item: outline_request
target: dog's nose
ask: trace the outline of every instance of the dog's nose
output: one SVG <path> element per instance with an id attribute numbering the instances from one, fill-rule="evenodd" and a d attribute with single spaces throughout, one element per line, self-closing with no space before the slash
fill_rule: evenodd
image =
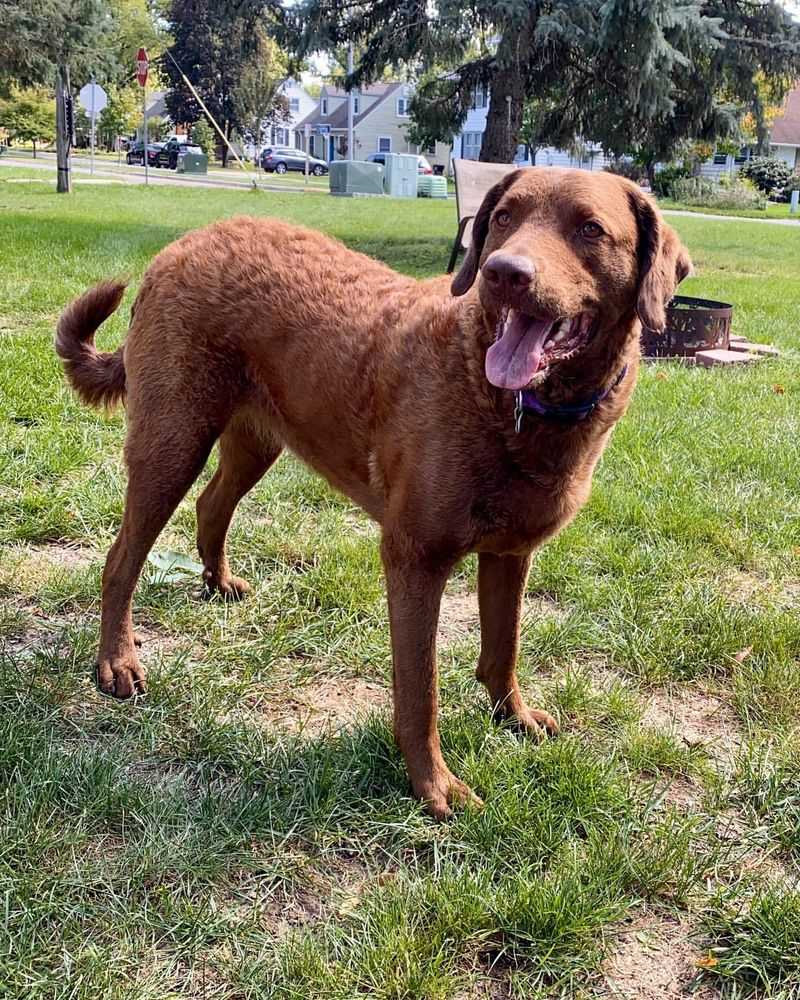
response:
<path id="1" fill-rule="evenodd" d="M 525 290 L 530 285 L 535 273 L 534 263 L 524 255 L 500 254 L 496 253 L 490 256 L 482 267 L 482 275 L 495 292 L 519 292 Z"/>

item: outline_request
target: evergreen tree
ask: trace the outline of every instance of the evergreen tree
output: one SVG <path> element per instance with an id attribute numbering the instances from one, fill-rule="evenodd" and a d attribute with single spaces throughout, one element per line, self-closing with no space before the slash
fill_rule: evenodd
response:
<path id="1" fill-rule="evenodd" d="M 490 101 L 481 159 L 510 162 L 523 130 L 526 102 L 535 97 L 540 104 L 536 125 L 539 142 L 565 145 L 579 135 L 598 141 L 613 151 L 626 151 L 646 134 L 654 155 L 665 157 L 687 136 L 700 138 L 734 129 L 739 102 L 749 102 L 757 113 L 757 89 L 752 82 L 760 72 L 780 90 L 800 71 L 800 30 L 777 0 L 474 0 L 467 7 L 459 0 L 372 0 L 354 6 L 334 0 L 306 0 L 286 8 L 285 31 L 298 55 L 355 42 L 360 55 L 350 85 L 376 80 L 386 66 L 413 66 L 422 80 L 411 108 L 418 134 L 446 140 L 462 127 L 477 87 L 487 88 Z"/>

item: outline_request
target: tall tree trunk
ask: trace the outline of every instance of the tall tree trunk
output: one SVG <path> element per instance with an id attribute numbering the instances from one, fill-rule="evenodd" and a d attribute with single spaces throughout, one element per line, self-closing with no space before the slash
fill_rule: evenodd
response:
<path id="1" fill-rule="evenodd" d="M 486 127 L 481 145 L 480 160 L 486 162 L 511 163 L 516 152 L 522 127 L 524 104 L 524 83 L 519 68 L 511 66 L 497 71 L 491 83 L 489 104 Z"/>
<path id="2" fill-rule="evenodd" d="M 33 150 L 33 158 L 36 159 L 36 140 L 34 139 L 32 140 Z"/>
<path id="3" fill-rule="evenodd" d="M 72 137 L 69 132 L 64 99 L 66 94 L 70 94 L 69 68 L 65 66 L 58 66 L 56 77 L 56 142 L 57 164 L 57 193 L 69 193 L 71 189 L 70 154 L 70 146 Z"/>

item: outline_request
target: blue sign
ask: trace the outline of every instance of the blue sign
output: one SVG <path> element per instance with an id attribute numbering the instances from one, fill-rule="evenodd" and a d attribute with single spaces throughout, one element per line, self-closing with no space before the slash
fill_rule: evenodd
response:
<path id="1" fill-rule="evenodd" d="M 331 129 L 331 125 L 317 125 L 314 129 L 315 132 L 320 135 L 326 135 L 330 134 Z"/>

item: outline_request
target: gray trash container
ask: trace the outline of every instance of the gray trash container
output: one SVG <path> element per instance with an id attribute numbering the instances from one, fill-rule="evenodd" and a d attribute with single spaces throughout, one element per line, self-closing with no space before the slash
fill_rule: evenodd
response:
<path id="1" fill-rule="evenodd" d="M 182 152 L 178 155 L 177 164 L 177 172 L 189 174 L 207 174 L 208 158 L 205 153 Z"/>

